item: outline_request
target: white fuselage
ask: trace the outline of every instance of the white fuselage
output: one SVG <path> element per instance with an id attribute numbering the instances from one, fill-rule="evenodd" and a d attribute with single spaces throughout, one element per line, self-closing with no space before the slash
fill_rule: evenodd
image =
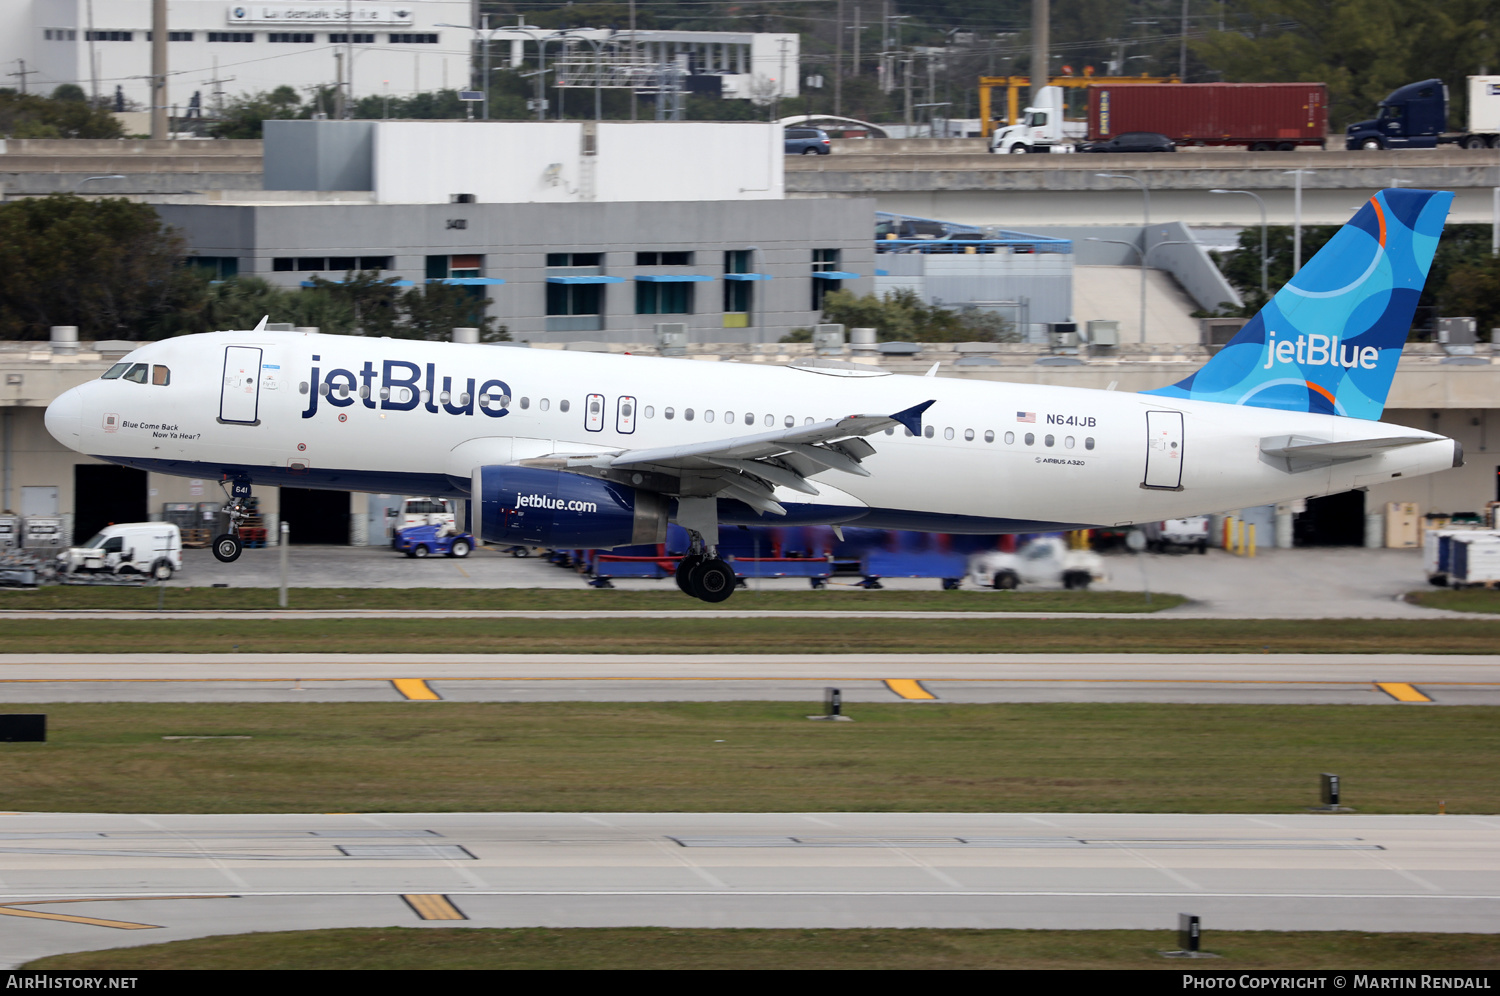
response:
<path id="1" fill-rule="evenodd" d="M 392 493 L 465 495 L 474 468 L 557 454 L 630 450 L 726 439 L 855 414 L 890 414 L 931 399 L 919 437 L 899 428 L 868 437 L 877 452 L 864 460 L 868 478 L 828 470 L 813 477 L 818 497 L 777 489 L 792 522 L 844 522 L 956 532 L 1028 531 L 1066 525 L 1114 525 L 1159 520 L 1326 494 L 1451 467 L 1455 444 L 1443 436 L 1402 428 L 1431 440 L 1295 473 L 1260 453 L 1263 438 L 1297 436 L 1337 442 L 1388 437 L 1393 427 L 1365 420 L 1095 390 L 908 376 L 837 376 L 777 366 L 282 332 L 225 332 L 176 338 L 140 347 L 124 361 L 168 367 L 169 384 L 100 379 L 70 390 L 48 409 L 48 430 L 75 450 L 107 460 L 183 476 L 237 475 L 255 482 Z"/>

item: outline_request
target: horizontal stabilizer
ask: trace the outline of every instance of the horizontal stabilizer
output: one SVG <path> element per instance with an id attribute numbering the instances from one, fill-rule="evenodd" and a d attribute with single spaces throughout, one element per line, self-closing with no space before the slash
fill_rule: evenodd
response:
<path id="1" fill-rule="evenodd" d="M 1261 454 L 1291 473 L 1320 468 L 1375 456 L 1386 450 L 1434 441 L 1432 436 L 1395 436 L 1339 441 L 1333 441 L 1298 435 L 1264 437 L 1260 443 Z"/>

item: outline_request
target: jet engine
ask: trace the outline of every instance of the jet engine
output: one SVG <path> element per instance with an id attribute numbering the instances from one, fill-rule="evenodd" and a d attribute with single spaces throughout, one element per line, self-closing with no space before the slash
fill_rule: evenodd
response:
<path id="1" fill-rule="evenodd" d="M 662 543 L 666 538 L 669 501 L 659 494 L 560 470 L 510 466 L 484 466 L 473 471 L 471 501 L 478 505 L 475 522 L 482 540 L 499 544 L 589 548 Z"/>

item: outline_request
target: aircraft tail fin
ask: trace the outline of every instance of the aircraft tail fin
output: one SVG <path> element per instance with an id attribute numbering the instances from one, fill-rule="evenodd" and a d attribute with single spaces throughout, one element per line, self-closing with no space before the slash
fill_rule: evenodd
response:
<path id="1" fill-rule="evenodd" d="M 1143 394 L 1379 420 L 1454 194 L 1414 189 L 1386 189 L 1376 193 L 1332 239 L 1202 368 L 1178 383 Z"/>

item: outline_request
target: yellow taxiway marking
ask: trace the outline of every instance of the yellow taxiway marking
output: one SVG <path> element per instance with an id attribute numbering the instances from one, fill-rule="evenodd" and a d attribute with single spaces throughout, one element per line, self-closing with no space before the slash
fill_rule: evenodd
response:
<path id="1" fill-rule="evenodd" d="M 427 681 L 423 679 L 393 679 L 391 683 L 395 688 L 399 692 L 408 700 L 420 700 L 435 701 L 442 700 L 440 696 L 428 686 Z"/>
<path id="2" fill-rule="evenodd" d="M 935 700 L 936 696 L 923 687 L 919 681 L 911 679 L 885 679 L 884 683 L 889 690 L 903 699 L 914 700 Z"/>
<path id="3" fill-rule="evenodd" d="M 0 915 L 68 922 L 120 929 L 156 929 L 162 925 L 156 925 L 52 913 L 14 908 L 0 908 Z"/>
<path id="4" fill-rule="evenodd" d="M 1375 682 L 1376 687 L 1398 701 L 1403 702 L 1429 702 L 1434 701 L 1409 683 L 1399 682 Z"/>
<path id="5" fill-rule="evenodd" d="M 446 895 L 438 894 L 403 894 L 402 898 L 421 919 L 427 921 L 452 920 L 466 920 L 469 918 L 456 908 Z"/>

